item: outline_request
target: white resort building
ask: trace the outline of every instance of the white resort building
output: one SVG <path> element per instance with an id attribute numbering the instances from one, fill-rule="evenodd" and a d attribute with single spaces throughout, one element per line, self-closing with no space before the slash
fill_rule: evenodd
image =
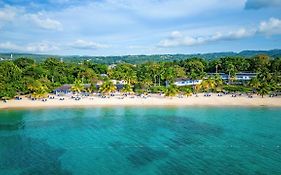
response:
<path id="1" fill-rule="evenodd" d="M 202 83 L 202 80 L 197 80 L 185 79 L 181 78 L 183 79 L 175 79 L 177 80 L 173 83 L 177 86 L 188 86 L 200 84 Z"/>
<path id="2" fill-rule="evenodd" d="M 194 85 L 201 84 L 203 80 L 194 80 L 183 78 L 179 78 L 173 83 L 177 86 L 190 86 Z M 251 73 L 243 72 L 241 73 L 237 73 L 234 79 L 237 81 L 241 83 L 241 82 L 248 81 L 255 77 L 256 77 L 256 73 Z M 218 73 L 221 76 L 222 80 L 227 81 L 229 80 L 229 75 L 225 73 Z M 208 76 L 212 76 L 216 74 L 216 73 L 208 73 Z"/>

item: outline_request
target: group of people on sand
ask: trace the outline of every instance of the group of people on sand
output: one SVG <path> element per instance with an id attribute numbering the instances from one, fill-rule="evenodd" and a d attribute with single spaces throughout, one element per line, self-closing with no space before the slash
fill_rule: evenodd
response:
<path id="1" fill-rule="evenodd" d="M 64 94 L 48 95 L 47 98 L 42 98 L 40 99 L 29 96 L 29 98 L 33 101 L 41 100 L 39 101 L 45 102 L 49 100 L 57 99 L 60 101 L 64 101 L 66 97 L 69 97 L 69 99 L 72 99 L 76 101 L 79 101 L 84 98 L 88 98 L 88 96 L 90 100 L 93 100 L 95 96 L 96 97 L 105 99 L 106 98 L 116 97 L 117 99 L 132 98 L 141 98 L 146 99 L 153 96 L 154 97 L 162 97 L 166 96 L 162 93 L 154 94 L 148 94 L 150 93 L 145 94 L 141 94 L 123 93 L 110 93 L 106 95 L 101 93 L 89 94 L 81 93 L 78 93 L 74 94 Z M 220 97 L 228 95 L 235 98 L 236 97 L 240 97 L 245 95 L 245 96 L 249 98 L 253 98 L 253 94 L 251 93 L 241 94 L 243 93 L 228 93 L 224 92 L 222 93 L 218 93 L 217 96 Z M 206 97 L 210 97 L 214 94 L 210 93 L 204 93 L 203 96 Z M 22 97 L 16 95 L 15 100 L 22 100 Z M 175 97 L 179 98 L 183 98 L 185 97 L 181 94 L 180 94 Z M 278 96 L 278 94 L 270 94 L 269 97 L 274 97 Z M 195 97 L 199 97 L 200 94 L 191 94 L 194 95 Z M 7 103 L 7 99 L 3 99 L 3 103 Z"/>

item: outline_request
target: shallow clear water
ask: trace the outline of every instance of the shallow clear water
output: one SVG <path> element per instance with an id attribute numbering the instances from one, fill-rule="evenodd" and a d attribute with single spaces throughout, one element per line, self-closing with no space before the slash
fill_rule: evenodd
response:
<path id="1" fill-rule="evenodd" d="M 34 174 L 63 174 L 88 175 L 100 174 L 104 175 L 111 174 L 117 175 L 140 174 L 146 175 L 159 174 L 269 174 L 281 174 L 281 108 L 136 108 L 96 108 L 62 109 L 14 110 L 0 111 L 0 175 L 21 174 L 25 175 Z"/>

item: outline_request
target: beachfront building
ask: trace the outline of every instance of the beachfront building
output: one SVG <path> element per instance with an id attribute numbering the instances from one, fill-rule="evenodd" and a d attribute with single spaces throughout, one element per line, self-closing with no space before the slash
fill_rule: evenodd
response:
<path id="1" fill-rule="evenodd" d="M 118 85 L 119 84 L 123 85 L 127 84 L 127 81 L 123 80 L 114 80 L 114 79 L 109 81 L 113 82 L 114 85 Z"/>
<path id="2" fill-rule="evenodd" d="M 191 86 L 201 84 L 203 80 L 194 80 L 182 78 L 179 78 L 175 80 L 174 84 L 177 86 Z M 235 77 L 234 78 L 238 83 L 241 82 L 248 81 L 255 77 L 256 77 L 256 73 L 242 72 L 241 73 L 237 73 Z M 227 82 L 229 79 L 230 78 L 228 74 L 224 73 L 218 73 L 224 81 Z M 217 73 L 208 73 L 208 76 L 213 76 Z"/>
<path id="3" fill-rule="evenodd" d="M 239 72 L 241 73 L 236 73 L 236 76 L 234 78 L 235 80 L 240 81 L 248 81 L 255 77 L 256 77 L 256 73 L 248 72 Z M 217 73 L 221 76 L 222 80 L 228 81 L 229 79 L 229 75 L 225 73 Z M 208 76 L 211 76 L 217 74 L 215 73 L 208 73 Z"/>
<path id="4" fill-rule="evenodd" d="M 229 79 L 229 75 L 225 73 L 209 73 L 206 75 L 211 76 L 215 76 L 216 74 L 220 75 L 221 79 L 225 81 L 227 81 Z"/>
<path id="5" fill-rule="evenodd" d="M 71 86 L 72 88 L 73 84 L 65 84 L 60 87 L 56 88 L 53 92 L 54 94 L 59 95 L 73 94 L 72 90 L 71 92 Z M 124 86 L 124 84 L 115 84 L 117 91 L 120 91 Z M 84 84 L 84 89 L 86 89 L 90 88 L 91 84 Z M 96 84 L 96 89 L 98 90 L 100 87 L 102 83 L 100 84 Z"/>
<path id="6" fill-rule="evenodd" d="M 190 86 L 200 84 L 202 83 L 202 80 L 193 80 L 189 79 L 179 78 L 180 79 L 175 79 L 177 80 L 173 83 L 177 86 Z"/>
<path id="7" fill-rule="evenodd" d="M 72 93 L 71 88 L 73 85 L 74 84 L 65 84 L 60 87 L 57 88 L 52 92 L 57 95 L 62 94 L 68 94 Z M 84 84 L 84 89 L 86 89 L 90 87 L 92 85 L 90 84 Z"/>
<path id="8" fill-rule="evenodd" d="M 241 80 L 246 81 L 250 80 L 255 77 L 256 77 L 257 74 L 255 73 L 237 73 L 236 76 L 236 80 Z"/>

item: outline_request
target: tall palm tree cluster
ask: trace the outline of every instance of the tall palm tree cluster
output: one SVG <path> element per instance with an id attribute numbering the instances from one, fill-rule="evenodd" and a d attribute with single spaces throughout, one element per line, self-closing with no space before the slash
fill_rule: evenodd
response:
<path id="1" fill-rule="evenodd" d="M 119 63 L 112 65 L 99 64 L 91 61 L 78 62 L 63 62 L 54 58 L 49 58 L 41 62 L 27 58 L 21 58 L 11 61 L 0 61 L 0 98 L 12 98 L 17 95 L 31 94 L 37 97 L 43 97 L 48 93 L 65 84 L 73 84 L 71 91 L 78 93 L 83 91 L 92 92 L 98 91 L 101 93 L 107 94 L 116 91 L 116 88 L 110 80 L 121 80 L 127 83 L 122 90 L 123 93 L 131 93 L 132 91 L 142 93 L 148 92 L 155 93 L 163 93 L 168 96 L 172 96 L 179 93 L 188 97 L 191 93 L 206 92 L 221 92 L 222 90 L 233 91 L 248 91 L 250 90 L 263 96 L 271 92 L 280 91 L 280 86 L 281 58 L 271 58 L 265 55 L 258 55 L 252 58 L 234 57 L 225 57 L 217 59 L 206 60 L 199 58 L 195 58 L 170 62 L 163 61 L 161 62 L 152 62 L 148 60 L 140 64 L 135 65 L 127 63 Z M 201 84 L 188 87 L 177 87 L 173 85 L 177 78 L 184 78 L 192 80 L 203 80 Z M 238 83 L 234 76 L 239 72 L 250 72 L 257 73 L 257 76 L 249 82 Z M 223 81 L 218 73 L 226 73 L 229 77 L 229 82 Z M 84 84 L 91 84 L 90 88 L 84 89 Z M 98 90 L 96 84 L 102 82 L 103 83 Z M 213 76 L 207 76 L 207 73 L 213 73 Z"/>

